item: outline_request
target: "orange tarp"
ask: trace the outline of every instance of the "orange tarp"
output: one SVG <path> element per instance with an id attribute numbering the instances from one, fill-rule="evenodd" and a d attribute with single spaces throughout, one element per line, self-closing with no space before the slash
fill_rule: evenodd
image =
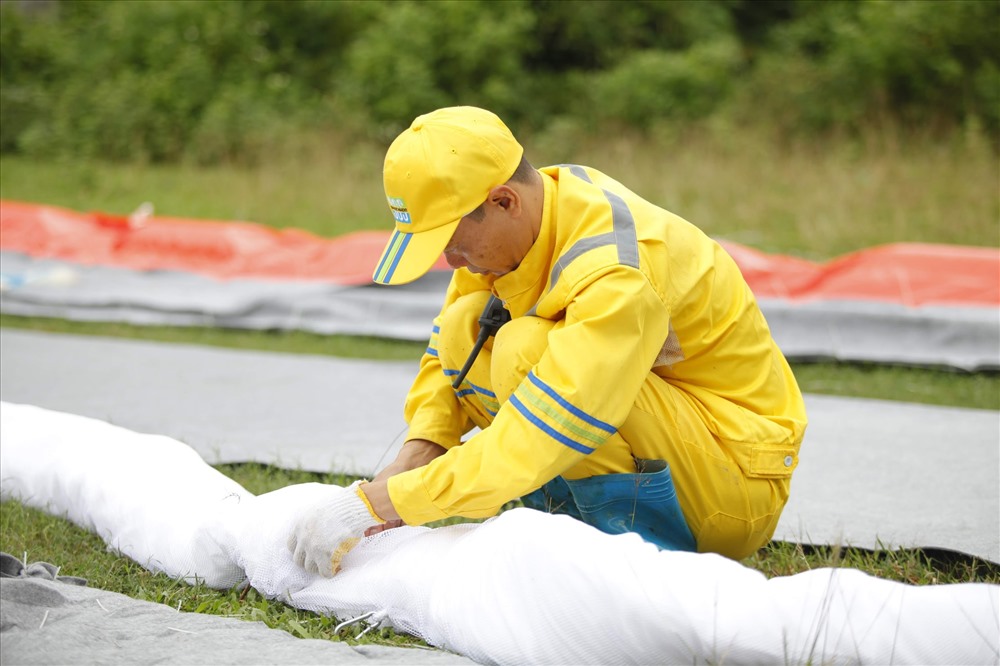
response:
<path id="1" fill-rule="evenodd" d="M 358 231 L 331 239 L 294 229 L 277 230 L 257 223 L 187 219 L 153 216 L 143 218 L 93 213 L 81 213 L 62 208 L 14 201 L 0 201 L 0 249 L 37 257 L 139 270 L 179 270 L 225 279 L 241 278 L 324 281 L 347 285 L 367 285 L 389 231 Z M 911 306 L 938 304 L 1000 307 L 1000 250 L 992 248 L 904 243 L 889 244 L 855 252 L 821 264 L 783 255 L 769 255 L 739 244 L 721 241 L 735 259 L 757 297 L 793 300 L 865 300 L 891 302 Z M 442 259 L 435 268 L 448 269 Z"/>

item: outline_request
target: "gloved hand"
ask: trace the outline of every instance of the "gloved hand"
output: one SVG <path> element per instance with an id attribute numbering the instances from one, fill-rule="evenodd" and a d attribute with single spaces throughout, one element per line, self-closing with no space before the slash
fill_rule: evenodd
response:
<path id="1" fill-rule="evenodd" d="M 330 495 L 310 508 L 297 523 L 289 536 L 287 544 L 296 564 L 311 572 L 331 578 L 339 570 L 342 559 L 358 542 L 368 528 L 385 522 L 375 514 L 360 489 L 363 481 L 358 481 L 345 488 L 331 487 Z"/>

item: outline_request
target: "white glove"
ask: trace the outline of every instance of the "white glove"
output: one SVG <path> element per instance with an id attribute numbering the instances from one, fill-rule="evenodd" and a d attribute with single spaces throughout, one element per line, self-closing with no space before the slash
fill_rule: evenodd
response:
<path id="1" fill-rule="evenodd" d="M 342 559 L 356 545 L 367 529 L 384 522 L 374 512 L 360 491 L 361 481 L 357 481 L 345 488 L 331 486 L 329 496 L 309 509 L 297 523 L 289 536 L 287 544 L 295 562 L 306 570 L 330 578 L 339 570 Z"/>

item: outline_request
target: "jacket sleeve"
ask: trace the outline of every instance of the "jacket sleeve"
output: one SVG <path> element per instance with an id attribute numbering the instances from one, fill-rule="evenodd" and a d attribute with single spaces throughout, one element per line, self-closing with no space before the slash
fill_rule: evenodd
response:
<path id="1" fill-rule="evenodd" d="M 581 460 L 602 444 L 625 420 L 668 332 L 668 311 L 641 271 L 623 266 L 613 266 L 593 272 L 576 281 L 566 295 L 565 319 L 550 332 L 548 346 L 539 362 L 500 409 L 492 425 L 424 467 L 403 473 L 389 479 L 390 496 L 401 517 L 409 524 L 419 524 L 450 516 L 484 517 L 493 515 L 508 501 L 532 491 Z"/>
<path id="2" fill-rule="evenodd" d="M 484 285 L 466 275 L 467 271 L 456 271 L 449 285 L 441 311 L 434 321 L 427 349 L 421 359 L 418 372 L 408 392 L 404 407 L 404 418 L 408 426 L 407 439 L 426 439 L 449 449 L 459 444 L 462 436 L 471 429 L 473 425 L 461 407 L 449 380 L 444 374 L 438 355 L 438 338 L 441 314 L 462 295 L 478 289 L 484 289 Z"/>

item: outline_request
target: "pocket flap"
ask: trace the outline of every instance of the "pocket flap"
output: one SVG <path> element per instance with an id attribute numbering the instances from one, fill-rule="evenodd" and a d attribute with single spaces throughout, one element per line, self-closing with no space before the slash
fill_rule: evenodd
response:
<path id="1" fill-rule="evenodd" d="M 781 478 L 790 476 L 798 464 L 798 457 L 794 448 L 753 447 L 751 451 L 749 476 L 763 478 Z"/>

